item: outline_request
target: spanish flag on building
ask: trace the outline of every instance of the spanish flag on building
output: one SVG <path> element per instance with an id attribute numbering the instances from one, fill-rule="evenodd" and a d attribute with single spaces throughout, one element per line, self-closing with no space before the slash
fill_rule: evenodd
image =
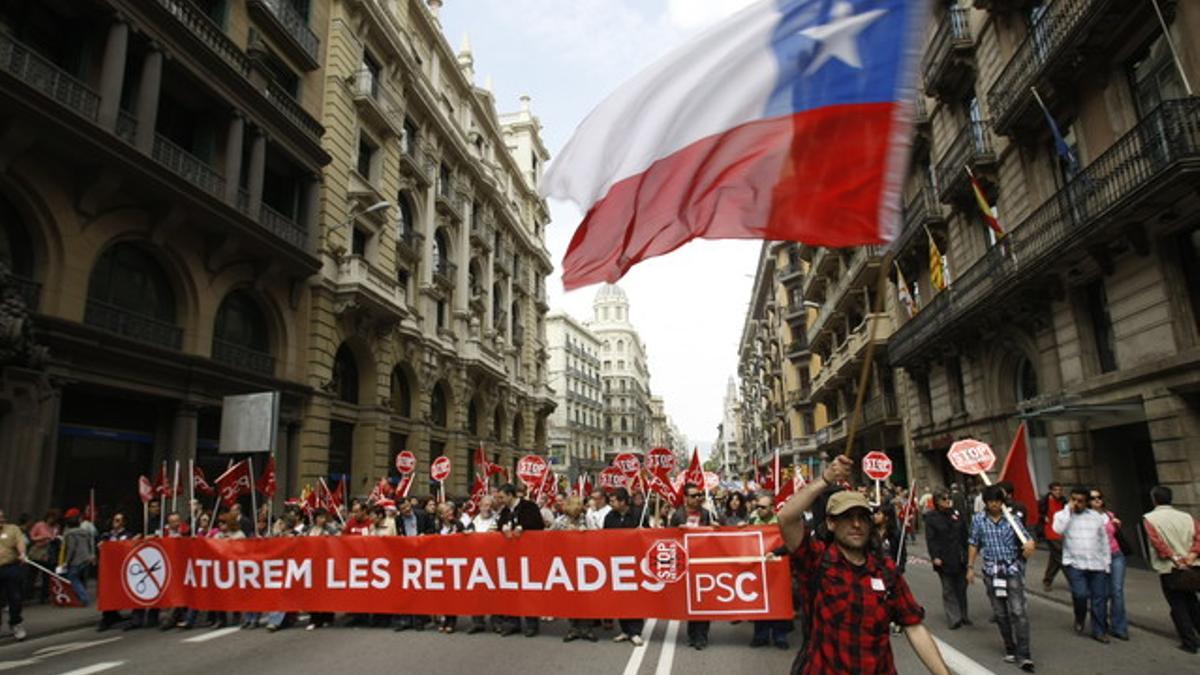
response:
<path id="1" fill-rule="evenodd" d="M 997 239 L 1003 238 L 1005 233 L 998 221 L 996 210 L 989 202 L 984 191 L 982 186 L 974 175 L 969 166 L 966 169 L 972 186 L 972 190 L 984 221 L 991 229 L 994 232 Z"/>
<path id="2" fill-rule="evenodd" d="M 929 243 L 929 261 L 930 279 L 931 287 L 937 291 L 945 290 L 947 286 L 943 257 L 934 239 L 928 229 L 926 230 Z"/>

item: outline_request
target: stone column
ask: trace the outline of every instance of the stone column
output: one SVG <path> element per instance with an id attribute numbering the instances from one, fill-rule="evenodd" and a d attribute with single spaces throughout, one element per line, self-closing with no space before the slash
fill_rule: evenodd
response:
<path id="1" fill-rule="evenodd" d="M 128 25 L 119 19 L 110 26 L 107 37 L 100 77 L 100 104 L 98 114 L 98 121 L 101 127 L 109 131 L 115 131 L 124 83 L 128 41 Z"/>
<path id="2" fill-rule="evenodd" d="M 303 190 L 304 208 L 302 225 L 304 226 L 307 236 L 307 251 L 315 255 L 320 253 L 321 231 L 320 224 L 321 202 L 321 174 L 311 174 L 306 180 Z"/>
<path id="3" fill-rule="evenodd" d="M 142 66 L 136 109 L 138 124 L 134 142 L 138 149 L 148 154 L 152 153 L 155 136 L 157 115 L 159 105 L 163 62 L 163 54 L 152 45 L 152 50 L 146 56 Z"/>
<path id="4" fill-rule="evenodd" d="M 484 296 L 485 303 L 484 318 L 484 333 L 493 329 L 494 316 L 493 312 L 494 296 L 495 271 L 494 266 L 497 253 L 494 249 L 486 256 L 483 272 Z"/>
<path id="5" fill-rule="evenodd" d="M 240 189 L 244 139 L 244 130 L 245 122 L 243 116 L 235 111 L 229 124 L 226 141 L 224 173 L 225 177 L 225 193 L 224 197 L 227 203 L 238 209 L 238 193 Z"/>
<path id="6" fill-rule="evenodd" d="M 256 129 L 252 141 L 248 180 L 249 202 L 249 213 L 253 219 L 258 219 L 262 204 L 262 197 L 265 171 L 266 135 L 260 130 Z"/>
<path id="7" fill-rule="evenodd" d="M 455 288 L 452 306 L 455 314 L 466 314 L 470 294 L 469 281 L 469 267 L 471 259 L 470 230 L 471 219 L 474 214 L 473 205 L 464 199 L 463 220 L 460 228 L 457 246 L 460 253 L 458 257 L 458 267 L 456 271 Z"/>

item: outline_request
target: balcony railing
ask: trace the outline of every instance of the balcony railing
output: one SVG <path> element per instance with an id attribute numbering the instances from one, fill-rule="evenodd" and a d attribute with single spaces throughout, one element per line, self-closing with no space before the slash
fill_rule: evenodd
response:
<path id="1" fill-rule="evenodd" d="M 943 202 L 951 202 L 953 196 L 968 186 L 967 166 L 977 169 L 980 165 L 994 163 L 996 158 L 990 130 L 990 123 L 985 120 L 971 120 L 961 128 L 958 134 L 938 163 L 936 168 L 939 197 Z"/>
<path id="2" fill-rule="evenodd" d="M 218 198 L 223 199 L 225 180 L 218 172 L 203 161 L 160 134 L 155 137 L 153 148 L 153 158 L 173 173 L 191 183 L 200 189 Z"/>
<path id="3" fill-rule="evenodd" d="M 132 145 L 135 141 L 137 126 L 137 119 L 131 114 L 123 110 L 119 110 L 116 122 L 115 133 L 122 140 Z"/>
<path id="4" fill-rule="evenodd" d="M 808 343 L 806 339 L 798 339 L 789 343 L 787 350 L 787 354 L 789 358 L 799 358 L 809 353 Z"/>
<path id="5" fill-rule="evenodd" d="M 274 375 L 275 358 L 269 354 L 231 342 L 214 338 L 212 348 L 212 359 L 236 369 L 269 376 Z"/>
<path id="6" fill-rule="evenodd" d="M 859 247 L 855 249 L 846 271 L 838 281 L 837 285 L 827 294 L 826 299 L 815 320 L 810 324 L 806 333 L 806 338 L 809 343 L 815 343 L 817 338 L 825 327 L 830 317 L 835 314 L 835 310 L 851 286 L 854 285 L 860 272 L 870 259 L 882 257 L 884 251 L 883 247 L 876 245 Z"/>
<path id="7" fill-rule="evenodd" d="M 307 249 L 307 230 L 291 218 L 286 216 L 267 205 L 263 204 L 261 209 L 259 221 L 262 226 L 277 236 L 300 249 Z"/>
<path id="8" fill-rule="evenodd" d="M 949 79 L 961 79 L 962 74 L 954 62 L 953 53 L 957 50 L 966 50 L 973 47 L 973 39 L 970 29 L 967 10 L 961 7 L 952 7 L 947 10 L 929 44 L 922 68 L 925 92 L 940 93 L 951 89 Z"/>
<path id="9" fill-rule="evenodd" d="M 430 163 L 425 158 L 417 140 L 406 137 L 401 145 L 401 167 L 405 169 L 424 184 L 428 185 L 432 176 Z"/>
<path id="10" fill-rule="evenodd" d="M 34 311 L 37 309 L 40 297 L 41 284 L 31 279 L 10 273 L 7 277 L 6 281 L 10 288 L 14 290 L 24 303 L 27 310 Z"/>
<path id="11" fill-rule="evenodd" d="M 0 68 L 20 81 L 90 121 L 96 121 L 100 99 L 99 95 L 82 82 L 33 50 L 5 33 L 0 33 Z"/>
<path id="12" fill-rule="evenodd" d="M 269 81 L 265 95 L 268 100 L 286 117 L 294 124 L 318 140 L 324 133 L 324 128 L 320 123 L 305 111 L 292 95 L 284 90 L 273 81 Z"/>
<path id="13" fill-rule="evenodd" d="M 864 403 L 863 408 L 863 424 L 866 426 L 888 420 L 893 420 L 898 417 L 897 406 L 894 396 L 886 395 L 880 395 Z"/>
<path id="14" fill-rule="evenodd" d="M 180 350 L 182 342 L 182 329 L 176 325 L 93 299 L 88 299 L 85 310 L 84 323 L 130 339 L 174 350 Z"/>
<path id="15" fill-rule="evenodd" d="M 248 79 L 251 73 L 251 63 L 245 53 L 227 36 L 222 28 L 215 23 L 190 0 L 155 0 L 160 6 L 188 29 L 193 35 L 221 57 L 227 64 L 244 77 Z"/>
<path id="16" fill-rule="evenodd" d="M 316 34 L 309 28 L 307 20 L 295 7 L 290 0 L 248 0 L 248 8 L 269 19 L 265 27 L 272 28 L 270 20 L 274 21 L 275 32 L 287 37 L 283 44 L 290 42 L 294 45 L 293 51 L 306 62 L 310 70 L 316 68 L 320 62 L 320 41 Z M 256 11 L 261 8 L 267 11 Z"/>
<path id="17" fill-rule="evenodd" d="M 1029 27 L 1027 36 L 1004 68 L 988 93 L 988 105 L 998 132 L 1007 134 L 1021 110 L 1034 105 L 1031 89 L 1054 64 L 1059 62 L 1062 54 L 1071 48 L 1086 31 L 1089 19 L 1103 6 L 1110 4 L 1108 0 L 1057 0 L 1048 4 L 1036 24 Z M 1073 62 L 1063 62 L 1061 67 L 1073 69 L 1078 65 Z"/>
<path id="18" fill-rule="evenodd" d="M 422 247 L 424 235 L 418 232 L 409 230 L 399 232 L 396 244 L 398 254 L 403 258 L 411 260 L 419 259 L 422 254 Z"/>
<path id="19" fill-rule="evenodd" d="M 434 283 L 444 288 L 454 288 L 457 272 L 457 265 L 449 262 L 443 262 L 436 266 L 433 272 L 433 279 Z"/>
<path id="20" fill-rule="evenodd" d="M 938 201 L 933 188 L 928 182 L 924 182 L 911 199 L 906 202 L 903 209 L 903 223 L 901 232 L 894 246 L 896 251 L 903 251 L 912 240 L 917 240 L 923 235 L 926 226 L 945 220 L 943 205 Z"/>
<path id="21" fill-rule="evenodd" d="M 984 311 L 994 311 L 1003 294 L 1017 291 L 1022 279 L 1032 279 L 1041 270 L 1054 266 L 1064 253 L 1118 220 L 1119 213 L 1133 200 L 1150 199 L 1150 192 L 1169 184 L 1171 170 L 1186 162 L 1193 170 L 1200 169 L 1200 96 L 1164 102 L 1122 137 L 1063 188 L 1008 233 L 1001 245 L 993 246 L 980 259 L 960 273 L 949 288 L 935 296 L 931 302 L 897 331 L 888 345 L 893 366 L 916 365 L 921 352 L 950 329 L 963 323 L 969 316 Z"/>

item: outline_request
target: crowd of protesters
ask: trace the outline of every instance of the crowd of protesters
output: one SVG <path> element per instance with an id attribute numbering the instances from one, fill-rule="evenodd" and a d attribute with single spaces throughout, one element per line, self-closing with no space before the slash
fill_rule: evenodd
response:
<path id="1" fill-rule="evenodd" d="M 922 525 L 930 561 L 941 582 L 946 622 L 951 630 L 972 625 L 967 600 L 967 586 L 981 580 L 990 602 L 991 620 L 1000 629 L 1005 659 L 1033 672 L 1025 594 L 1026 561 L 1039 540 L 1050 550 L 1042 584 L 1048 589 L 1062 570 L 1071 588 L 1075 630 L 1100 642 L 1130 639 L 1124 600 L 1125 557 L 1132 552 L 1122 533 L 1122 523 L 1098 489 L 1081 486 L 1066 490 L 1056 482 L 1039 502 L 1035 527 L 1025 529 L 1026 510 L 1013 499 L 1012 485 L 1001 483 L 976 492 L 953 485 L 917 496 L 895 486 L 849 490 L 827 486 L 804 507 L 804 522 L 810 538 L 826 547 L 837 541 L 844 508 L 851 516 L 867 506 L 864 523 L 849 522 L 845 535 L 852 544 L 861 533 L 869 566 L 877 566 L 888 585 L 902 579 L 907 548 Z M 113 513 L 101 532 L 78 509 L 50 510 L 39 521 L 23 516 L 11 524 L 0 510 L 0 598 L 8 607 L 9 623 L 17 640 L 25 639 L 20 613 L 23 602 L 47 598 L 45 575 L 26 573 L 21 562 L 27 559 L 55 570 L 69 581 L 81 603 L 91 604 L 86 581 L 105 542 L 151 537 L 204 537 L 218 539 L 301 536 L 410 536 L 497 532 L 513 537 L 525 531 L 631 528 L 787 525 L 772 493 L 721 489 L 710 495 L 692 483 L 682 487 L 683 506 L 676 507 L 622 488 L 531 502 L 523 485 L 506 484 L 491 490 L 468 515 L 463 509 L 468 500 L 421 497 L 351 501 L 346 507 L 307 509 L 292 501 L 273 519 L 265 506 L 252 519 L 238 504 L 215 517 L 193 500 L 191 513 L 162 512 L 160 501 L 149 502 L 143 523 L 136 514 Z M 1181 588 L 1174 572 L 1195 567 L 1200 550 L 1200 527 L 1188 514 L 1172 509 L 1170 489 L 1160 486 L 1151 494 L 1156 508 L 1142 522 L 1183 649 L 1195 653 L 1199 647 L 1200 606 L 1195 592 Z M 242 612 L 210 612 L 201 607 L 103 612 L 98 630 L 152 628 L 164 630 L 228 626 L 275 631 L 302 624 L 309 631 L 336 624 L 331 613 Z M 564 641 L 598 641 L 603 636 L 638 647 L 645 644 L 643 619 L 604 621 L 569 619 Z M 460 627 L 456 616 L 394 616 L 352 614 L 343 618 L 344 625 L 455 633 Z M 473 616 L 464 633 L 537 636 L 545 617 Z M 789 649 L 795 621 L 753 621 L 749 646 Z M 813 572 L 800 570 L 792 586 L 801 628 L 815 610 L 804 584 Z M 710 622 L 692 621 L 686 625 L 688 645 L 700 651 L 708 647 Z M 888 623 L 893 634 L 913 625 L 901 607 Z"/>

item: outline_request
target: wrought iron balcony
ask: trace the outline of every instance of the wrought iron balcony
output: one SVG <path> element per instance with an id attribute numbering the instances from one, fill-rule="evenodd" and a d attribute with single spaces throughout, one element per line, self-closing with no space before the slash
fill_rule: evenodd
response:
<path id="1" fill-rule="evenodd" d="M 15 40 L 8 33 L 0 33 L 0 69 L 17 80 L 91 122 L 96 122 L 100 99 L 99 95 L 86 85 L 29 47 Z"/>
<path id="2" fill-rule="evenodd" d="M 426 187 L 432 183 L 432 163 L 424 154 L 417 140 L 406 136 L 401 144 L 401 169 L 418 180 L 421 185 Z"/>
<path id="3" fill-rule="evenodd" d="M 823 331 L 828 328 L 830 319 L 840 314 L 839 309 L 849 289 L 855 286 L 861 282 L 860 275 L 869 263 L 876 261 L 883 256 L 884 250 L 883 246 L 874 245 L 855 248 L 850 263 L 845 272 L 839 279 L 836 286 L 831 289 L 815 320 L 810 324 L 806 333 L 806 339 L 811 344 L 816 344 Z"/>
<path id="4" fill-rule="evenodd" d="M 898 410 L 894 395 L 879 395 L 863 404 L 863 426 L 869 426 L 880 422 L 893 421 L 898 422 Z"/>
<path id="5" fill-rule="evenodd" d="M 938 201 L 934 193 L 933 187 L 926 182 L 922 182 L 921 186 L 913 196 L 904 204 L 902 230 L 894 245 L 896 251 L 904 251 L 912 241 L 920 241 L 924 234 L 926 227 L 945 222 L 946 218 L 943 205 Z"/>
<path id="6" fill-rule="evenodd" d="M 160 134 L 156 134 L 151 154 L 155 160 L 173 173 L 200 189 L 219 199 L 224 199 L 224 189 L 225 181 L 222 175 L 206 163 Z"/>
<path id="7" fill-rule="evenodd" d="M 128 144 L 133 145 L 135 141 L 137 126 L 137 119 L 131 114 L 123 110 L 119 109 L 115 129 L 115 134 Z"/>
<path id="8" fill-rule="evenodd" d="M 1112 4 L 1110 0 L 1056 0 L 1047 4 L 1037 23 L 1029 27 L 1028 33 L 998 77 L 988 93 L 988 103 L 997 133 L 1009 135 L 1022 120 L 1040 122 L 1041 114 L 1030 89 L 1056 73 L 1073 74 L 1078 70 L 1079 62 L 1070 56 L 1091 28 L 1093 18 L 1108 5 Z M 1042 95 L 1048 95 L 1046 88 L 1042 87 Z"/>
<path id="9" fill-rule="evenodd" d="M 212 359 L 236 369 L 273 377 L 275 366 L 275 359 L 271 355 L 236 343 L 214 338 L 212 346 Z"/>
<path id="10" fill-rule="evenodd" d="M 182 342 L 182 328 L 167 322 L 97 300 L 89 298 L 85 308 L 84 323 L 91 326 L 137 341 L 173 350 L 180 350 Z"/>
<path id="11" fill-rule="evenodd" d="M 247 0 L 247 8 L 263 28 L 300 64 L 307 70 L 314 70 L 320 66 L 320 39 L 309 27 L 306 19 L 295 7 L 290 0 Z"/>
<path id="12" fill-rule="evenodd" d="M 317 120 L 307 113 L 291 94 L 287 92 L 274 82 L 270 81 L 265 92 L 266 97 L 284 117 L 288 119 L 296 126 L 313 138 L 319 140 L 324 133 L 324 128 Z"/>
<path id="13" fill-rule="evenodd" d="M 973 37 L 970 30 L 967 9 L 960 7 L 947 8 L 927 49 L 922 67 L 924 89 L 926 93 L 944 99 L 953 97 L 962 91 L 972 80 L 974 76 L 970 68 L 965 67 L 974 48 Z"/>
<path id="14" fill-rule="evenodd" d="M 949 289 L 942 291 L 896 332 L 888 346 L 892 366 L 905 367 L 918 365 L 926 351 L 945 342 L 984 313 L 996 314 L 1004 308 L 1004 300 L 1037 282 L 1039 273 L 1060 265 L 1065 255 L 1109 238 L 1112 225 L 1127 221 L 1138 206 L 1161 212 L 1181 194 L 1195 190 L 1187 185 L 1200 170 L 1200 96 L 1164 102 L 1124 135 L 1062 189 L 1010 231 L 1003 241 L 957 275 Z"/>
<path id="15" fill-rule="evenodd" d="M 248 80 L 251 72 L 251 62 L 245 53 L 226 35 L 224 31 L 205 14 L 190 0 L 154 0 L 159 6 L 181 24 L 197 39 L 226 62 L 233 69 Z"/>
<path id="16" fill-rule="evenodd" d="M 969 188 L 969 180 L 965 169 L 969 166 L 977 173 L 981 167 L 995 165 L 996 157 L 989 121 L 971 120 L 961 128 L 958 134 L 937 164 L 936 170 L 939 200 L 946 203 L 952 202 L 955 195 Z"/>
<path id="17" fill-rule="evenodd" d="M 308 250 L 308 234 L 306 228 L 296 222 L 291 218 L 282 214 L 266 204 L 263 204 L 259 216 L 259 222 L 265 229 L 299 249 Z"/>

